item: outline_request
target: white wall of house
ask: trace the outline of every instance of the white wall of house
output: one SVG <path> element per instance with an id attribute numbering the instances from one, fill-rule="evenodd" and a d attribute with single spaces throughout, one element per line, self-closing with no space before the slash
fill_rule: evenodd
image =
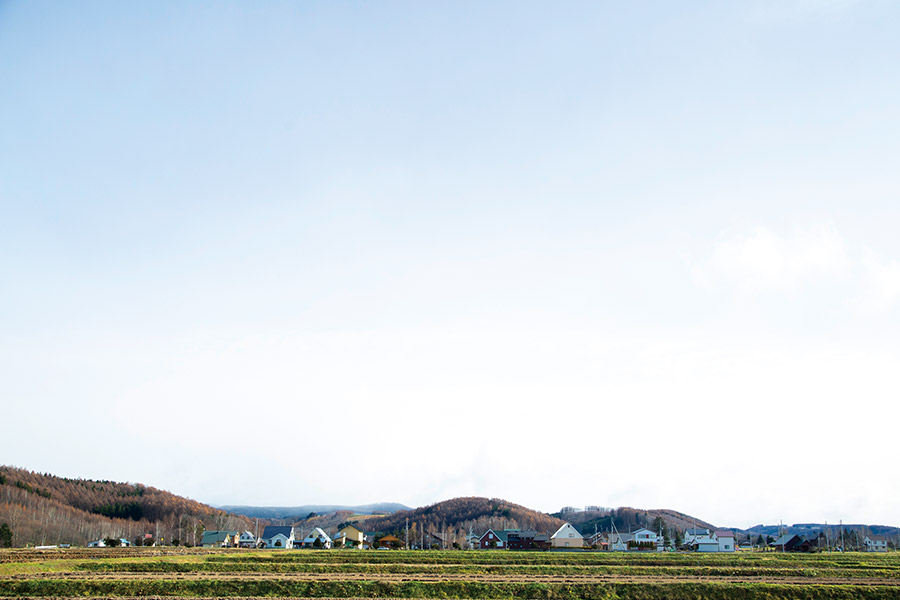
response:
<path id="1" fill-rule="evenodd" d="M 873 539 L 867 536 L 864 539 L 864 544 L 866 551 L 875 552 L 887 552 L 887 541 L 883 539 Z"/>
<path id="2" fill-rule="evenodd" d="M 289 538 L 283 534 L 279 533 L 271 538 L 265 540 L 266 548 L 290 548 L 293 540 Z"/>
<path id="3" fill-rule="evenodd" d="M 685 531 L 684 540 L 684 544 L 689 545 L 696 541 L 699 542 L 708 542 L 713 539 L 712 534 L 707 530 L 703 529 L 698 531 L 701 531 L 697 533 L 690 533 L 689 531 Z"/>
<path id="4" fill-rule="evenodd" d="M 628 551 L 627 543 L 631 538 L 631 534 L 610 533 L 608 538 L 609 550 L 612 551 Z"/>
<path id="5" fill-rule="evenodd" d="M 580 548 L 584 546 L 584 541 L 582 535 L 569 523 L 565 523 L 550 539 L 552 547 L 567 547 Z"/>

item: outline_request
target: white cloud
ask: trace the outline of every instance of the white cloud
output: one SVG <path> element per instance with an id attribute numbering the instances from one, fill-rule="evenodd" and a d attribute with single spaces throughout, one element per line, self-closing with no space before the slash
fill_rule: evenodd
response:
<path id="1" fill-rule="evenodd" d="M 785 296 L 794 296 L 802 304 L 804 311 L 817 310 L 854 317 L 882 315 L 900 304 L 900 260 L 890 258 L 861 243 L 849 242 L 834 225 L 813 225 L 781 235 L 766 227 L 758 227 L 749 232 L 721 236 L 704 260 L 693 266 L 693 278 L 696 285 L 705 290 L 723 290 L 733 292 L 743 301 L 765 305 L 764 298 L 777 300 L 768 307 L 777 310 Z"/>
<path id="2" fill-rule="evenodd" d="M 722 239 L 716 246 L 709 261 L 695 270 L 695 280 L 705 287 L 714 286 L 718 283 L 724 283 L 744 292 L 793 290 L 812 280 L 837 277 L 846 273 L 852 262 L 843 239 L 835 227 L 828 225 L 818 225 L 795 231 L 791 236 L 781 236 L 764 227 L 757 228 L 753 232 Z"/>
<path id="3" fill-rule="evenodd" d="M 870 249 L 864 249 L 860 263 L 863 271 L 862 276 L 863 284 L 859 302 L 862 309 L 869 312 L 884 312 L 900 301 L 900 261 L 887 259 Z"/>

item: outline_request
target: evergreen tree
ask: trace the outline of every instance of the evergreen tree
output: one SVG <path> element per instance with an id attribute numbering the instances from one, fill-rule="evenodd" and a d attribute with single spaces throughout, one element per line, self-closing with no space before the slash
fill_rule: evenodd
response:
<path id="1" fill-rule="evenodd" d="M 0 547 L 12 547 L 12 533 L 11 529 L 7 523 L 2 523 L 0 526 Z"/>

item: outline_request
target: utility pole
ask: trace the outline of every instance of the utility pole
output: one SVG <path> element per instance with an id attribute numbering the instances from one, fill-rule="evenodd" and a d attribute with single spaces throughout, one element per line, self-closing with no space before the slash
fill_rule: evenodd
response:
<path id="1" fill-rule="evenodd" d="M 840 523 L 840 527 L 841 547 L 841 552 L 844 552 L 844 538 L 842 520 L 841 518 Z"/>
<path id="2" fill-rule="evenodd" d="M 409 521 L 407 516 L 406 520 L 405 529 L 405 545 L 406 549 L 409 549 Z"/>

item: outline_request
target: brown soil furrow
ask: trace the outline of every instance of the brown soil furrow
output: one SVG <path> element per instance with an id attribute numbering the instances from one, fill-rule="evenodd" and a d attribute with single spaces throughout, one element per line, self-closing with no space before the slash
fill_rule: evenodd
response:
<path id="1" fill-rule="evenodd" d="M 92 581 L 112 581 L 155 580 L 182 581 L 215 579 L 222 581 L 269 581 L 273 580 L 294 581 L 354 581 L 417 582 L 431 583 L 457 581 L 484 583 L 536 583 L 559 584 L 640 583 L 694 583 L 698 582 L 741 583 L 767 583 L 817 585 L 900 586 L 900 579 L 868 577 L 783 577 L 726 575 L 722 576 L 662 575 L 586 575 L 582 576 L 562 575 L 515 575 L 511 576 L 467 574 L 374 574 L 352 573 L 214 573 L 109 573 L 89 574 L 68 572 L 35 575 L 25 574 L 0 578 L 0 582 L 7 580 L 53 579 Z"/>

